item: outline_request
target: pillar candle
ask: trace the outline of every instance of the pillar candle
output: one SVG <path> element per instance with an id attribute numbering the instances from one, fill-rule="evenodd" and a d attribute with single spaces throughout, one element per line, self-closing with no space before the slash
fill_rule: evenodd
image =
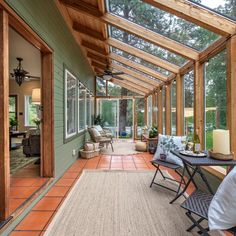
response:
<path id="1" fill-rule="evenodd" d="M 213 151 L 214 153 L 218 153 L 225 154 L 225 155 L 230 154 L 230 141 L 229 130 L 223 130 L 217 129 L 219 130 L 213 130 Z"/>

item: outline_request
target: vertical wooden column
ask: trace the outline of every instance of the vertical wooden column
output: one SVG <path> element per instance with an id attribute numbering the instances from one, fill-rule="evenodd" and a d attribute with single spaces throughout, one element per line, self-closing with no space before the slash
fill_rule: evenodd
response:
<path id="1" fill-rule="evenodd" d="M 232 36 L 230 40 L 227 43 L 227 126 L 230 131 L 230 139 L 231 151 L 235 153 L 236 153 L 236 91 L 236 59 L 235 55 L 236 49 L 236 36 Z M 236 155 L 235 158 L 236 160 Z"/>
<path id="2" fill-rule="evenodd" d="M 158 131 L 161 135 L 163 132 L 163 101 L 162 90 L 159 88 L 158 87 L 157 93 L 158 101 L 158 105 L 157 103 L 158 107 Z"/>
<path id="3" fill-rule="evenodd" d="M 147 115 L 148 111 L 147 106 L 147 97 L 145 97 L 144 100 L 144 124 L 147 125 Z"/>
<path id="4" fill-rule="evenodd" d="M 177 74 L 176 81 L 176 135 L 180 136 L 184 134 L 184 80 L 183 76 L 180 76 L 180 74 Z"/>
<path id="5" fill-rule="evenodd" d="M 136 100 L 134 97 L 133 102 L 133 121 L 134 133 L 133 138 L 134 136 L 134 140 L 137 139 L 137 113 L 136 104 Z"/>
<path id="6" fill-rule="evenodd" d="M 9 113 L 8 109 L 9 103 L 9 47 L 9 33 L 8 14 L 4 11 L 0 9 L 0 221 L 6 220 L 9 215 L 10 176 L 9 168 L 10 164 L 9 153 Z"/>
<path id="7" fill-rule="evenodd" d="M 202 149 L 206 148 L 205 147 L 205 99 L 204 72 L 204 64 L 200 64 L 199 62 L 196 62 L 194 66 L 194 131 L 198 130 L 198 134 L 199 136 Z"/>
<path id="8" fill-rule="evenodd" d="M 166 135 L 171 135 L 171 84 L 168 84 L 166 87 L 165 105 L 166 118 L 165 123 L 166 131 Z"/>

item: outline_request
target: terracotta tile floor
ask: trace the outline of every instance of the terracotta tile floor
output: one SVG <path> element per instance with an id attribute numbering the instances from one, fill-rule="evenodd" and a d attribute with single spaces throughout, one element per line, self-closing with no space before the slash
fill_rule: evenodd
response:
<path id="1" fill-rule="evenodd" d="M 14 236 L 18 236 L 22 235 L 26 236 L 31 235 L 43 235 L 43 234 L 54 215 L 66 197 L 68 192 L 74 184 L 78 179 L 83 169 L 107 169 L 142 170 L 151 170 L 155 169 L 150 163 L 151 158 L 152 160 L 152 155 L 146 153 L 141 154 L 124 156 L 118 156 L 102 155 L 89 160 L 82 159 L 78 159 L 65 173 L 49 191 L 36 205 L 28 214 L 17 226 L 14 231 L 9 235 Z M 14 185 L 20 185 L 21 188 L 26 183 L 19 180 L 13 180 Z M 29 186 L 26 187 L 31 187 L 35 184 L 32 179 L 28 179 Z M 179 178 L 174 171 L 169 171 L 170 174 L 177 179 Z M 194 189 L 191 185 L 188 191 L 189 195 Z M 27 191 L 25 194 L 29 193 Z"/>
<path id="2" fill-rule="evenodd" d="M 10 181 L 10 206 L 9 206 L 11 215 L 18 207 L 19 207 L 23 204 L 37 191 L 46 183 L 48 179 L 46 178 L 40 178 L 39 174 L 40 166 L 38 165 L 31 164 L 22 169 L 18 171 L 13 175 L 11 176 Z"/>

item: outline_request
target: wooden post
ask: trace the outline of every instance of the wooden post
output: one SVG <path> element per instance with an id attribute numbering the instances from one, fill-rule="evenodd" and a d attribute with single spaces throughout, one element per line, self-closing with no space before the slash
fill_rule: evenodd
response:
<path id="1" fill-rule="evenodd" d="M 184 134 L 184 77 L 179 74 L 177 74 L 176 81 L 176 135 L 180 136 Z"/>
<path id="2" fill-rule="evenodd" d="M 137 139 L 137 113 L 136 104 L 136 100 L 134 97 L 133 102 L 133 121 L 134 133 L 133 138 L 134 136 L 134 140 Z"/>
<path id="3" fill-rule="evenodd" d="M 161 88 L 158 88 L 157 92 L 158 100 L 158 131 L 161 135 L 163 132 L 163 99 L 162 92 Z"/>
<path id="4" fill-rule="evenodd" d="M 168 84 L 166 87 L 165 105 L 165 111 L 166 117 L 165 115 L 166 120 L 165 118 L 166 135 L 171 135 L 171 84 Z"/>
<path id="5" fill-rule="evenodd" d="M 230 139 L 231 151 L 235 153 L 236 153 L 236 92 L 235 94 L 236 88 L 236 60 L 235 56 L 236 46 L 236 36 L 232 36 L 230 40 L 227 43 L 227 126 L 230 131 Z M 236 154 L 234 157 L 235 157 L 236 160 Z"/>
<path id="6" fill-rule="evenodd" d="M 147 124 L 147 111 L 148 113 L 147 104 L 147 97 L 145 97 L 144 100 L 144 121 L 145 127 Z"/>
<path id="7" fill-rule="evenodd" d="M 205 103 L 204 99 L 205 95 L 204 74 L 204 64 L 200 64 L 199 62 L 196 62 L 194 66 L 194 127 L 195 133 L 197 129 L 200 140 L 201 146 L 204 151 L 205 148 Z"/>
<path id="8" fill-rule="evenodd" d="M 8 15 L 5 11 L 0 9 L 0 135 L 0 194 L 0 221 L 6 220 L 9 216 L 9 209 L 10 187 L 10 173 L 9 168 L 10 170 L 9 145 L 9 107 L 8 109 L 9 103 L 9 49 L 8 51 L 9 45 L 9 32 Z"/>

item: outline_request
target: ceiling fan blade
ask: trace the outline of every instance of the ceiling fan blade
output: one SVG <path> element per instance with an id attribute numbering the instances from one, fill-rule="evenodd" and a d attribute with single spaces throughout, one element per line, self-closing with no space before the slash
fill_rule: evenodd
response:
<path id="1" fill-rule="evenodd" d="M 113 74 L 113 78 L 116 79 L 120 80 L 124 80 L 124 79 Z"/>
<path id="2" fill-rule="evenodd" d="M 38 76 L 26 75 L 25 78 L 31 78 L 36 79 L 40 79 L 40 77 Z"/>
<path id="3" fill-rule="evenodd" d="M 111 74 L 115 75 L 123 75 L 125 73 L 123 72 L 116 72 Z"/>

